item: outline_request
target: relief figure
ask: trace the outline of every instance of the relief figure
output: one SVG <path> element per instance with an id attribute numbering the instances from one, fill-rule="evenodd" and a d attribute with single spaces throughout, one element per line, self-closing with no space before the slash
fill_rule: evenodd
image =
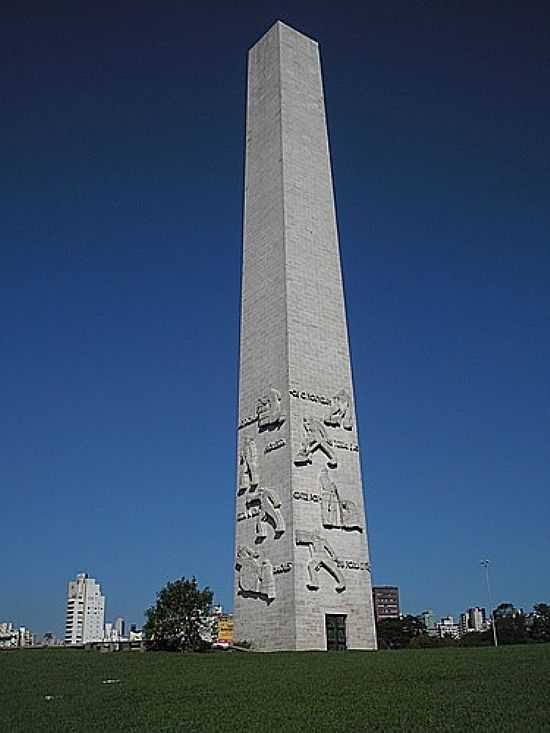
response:
<path id="1" fill-rule="evenodd" d="M 347 430 L 352 430 L 353 424 L 351 398 L 347 391 L 342 388 L 333 398 L 331 404 L 324 419 L 324 424 L 336 427 L 342 427 Z"/>
<path id="2" fill-rule="evenodd" d="M 276 597 L 275 590 L 275 586 L 272 563 L 267 559 L 262 559 L 258 552 L 245 546 L 240 546 L 237 551 L 236 561 L 235 566 L 239 574 L 239 591 L 242 595 L 252 597 L 262 597 L 270 603 Z"/>
<path id="3" fill-rule="evenodd" d="M 242 437 L 239 459 L 239 494 L 249 490 L 254 490 L 257 486 L 259 481 L 258 472 L 257 447 L 254 439 L 249 437 Z"/>
<path id="4" fill-rule="evenodd" d="M 319 479 L 321 492 L 322 510 L 322 524 L 327 528 L 341 528 L 349 530 L 356 529 L 362 531 L 359 511 L 355 502 L 351 500 L 342 498 L 336 485 L 329 475 L 326 468 L 321 471 Z"/>
<path id="5" fill-rule="evenodd" d="M 327 465 L 332 468 L 337 468 L 337 458 L 328 438 L 326 431 L 320 419 L 315 417 L 303 417 L 303 426 L 305 435 L 299 451 L 294 460 L 297 465 L 312 464 L 312 455 L 318 448 L 328 457 Z"/>
<path id="6" fill-rule="evenodd" d="M 320 478 L 322 517 L 322 525 L 328 528 L 341 527 L 341 522 L 340 501 L 336 485 L 329 477 L 326 467 L 321 473 Z"/>
<path id="7" fill-rule="evenodd" d="M 274 530 L 275 538 L 280 537 L 285 531 L 285 524 L 284 519 L 280 510 L 281 503 L 277 494 L 272 490 L 265 488 L 260 488 L 253 498 L 247 501 L 247 506 L 252 505 L 258 506 L 260 511 L 257 516 L 255 529 L 256 533 L 256 542 L 260 542 L 267 538 L 267 525 L 270 524 Z"/>
<path id="8" fill-rule="evenodd" d="M 310 552 L 310 559 L 307 566 L 308 578 L 307 587 L 313 590 L 319 590 L 318 574 L 323 567 L 336 581 L 336 591 L 340 592 L 345 590 L 346 586 L 344 577 L 338 565 L 338 561 L 335 553 L 332 547 L 320 534 L 304 530 L 296 530 L 295 538 L 297 544 L 301 544 L 308 545 Z"/>
<path id="9" fill-rule="evenodd" d="M 271 387 L 268 392 L 257 400 L 257 405 L 256 410 L 258 418 L 258 426 L 260 431 L 269 428 L 278 428 L 285 422 L 285 416 L 282 412 L 281 395 L 280 391 Z"/>

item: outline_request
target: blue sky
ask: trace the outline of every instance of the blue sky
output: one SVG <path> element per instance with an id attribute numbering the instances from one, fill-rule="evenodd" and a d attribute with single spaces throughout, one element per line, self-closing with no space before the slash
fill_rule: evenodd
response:
<path id="1" fill-rule="evenodd" d="M 107 614 L 140 624 L 158 589 L 169 579 L 195 574 L 226 606 L 231 607 L 237 363 L 246 51 L 278 17 L 321 42 L 375 584 L 399 584 L 404 609 L 415 613 L 431 606 L 440 615 L 487 603 L 480 559 L 491 558 L 495 600 L 526 607 L 549 600 L 550 512 L 549 487 L 550 260 L 549 19 L 540 4 L 401 2 L 380 3 L 269 3 L 242 4 L 121 3 L 83 8 L 67 3 L 5 12 L 0 33 L 0 85 L 3 97 L 0 247 L 2 425 L 0 458 L 2 583 L 0 589 L 0 619 L 62 633 L 67 579 L 83 570 L 98 578 L 107 596 Z"/>

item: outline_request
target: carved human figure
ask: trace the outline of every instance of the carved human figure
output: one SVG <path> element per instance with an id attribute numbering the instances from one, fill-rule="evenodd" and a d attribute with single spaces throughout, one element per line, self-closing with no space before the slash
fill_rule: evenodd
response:
<path id="1" fill-rule="evenodd" d="M 243 437 L 241 442 L 239 458 L 239 493 L 249 490 L 254 490 L 257 486 L 259 481 L 258 472 L 257 449 L 256 444 L 254 439 L 249 437 Z"/>
<path id="2" fill-rule="evenodd" d="M 258 397 L 256 410 L 258 418 L 258 426 L 260 430 L 272 427 L 280 427 L 285 420 L 285 416 L 282 412 L 281 394 L 280 391 L 270 386 L 269 392 L 259 398 Z"/>
<path id="3" fill-rule="evenodd" d="M 307 568 L 309 580 L 306 585 L 311 589 L 315 590 L 319 589 L 318 574 L 322 567 L 333 577 L 336 582 L 336 591 L 340 592 L 345 590 L 346 587 L 344 577 L 337 563 L 337 557 L 332 547 L 320 534 L 304 530 L 296 530 L 295 537 L 297 544 L 301 544 L 308 545 L 310 552 L 311 559 L 309 560 Z"/>
<path id="4" fill-rule="evenodd" d="M 273 566 L 270 560 L 266 558 L 262 560 L 261 564 L 260 579 L 260 595 L 264 596 L 269 601 L 273 600 L 276 597 L 275 582 L 273 571 Z"/>
<path id="5" fill-rule="evenodd" d="M 355 502 L 347 499 L 342 499 L 335 483 L 330 477 L 326 468 L 321 471 L 319 479 L 321 491 L 322 509 L 322 524 L 327 528 L 332 528 L 357 529 L 362 532 L 359 512 Z"/>
<path id="6" fill-rule="evenodd" d="M 260 589 L 260 561 L 259 563 L 260 554 L 245 546 L 240 546 L 237 551 L 236 562 L 236 567 L 239 573 L 239 588 L 244 592 L 258 594 Z"/>
<path id="7" fill-rule="evenodd" d="M 303 425 L 305 436 L 299 451 L 294 460 L 297 465 L 312 464 L 312 455 L 317 449 L 321 449 L 325 453 L 328 458 L 327 465 L 332 468 L 337 467 L 337 460 L 335 452 L 330 444 L 328 436 L 324 427 L 320 419 L 315 417 L 303 417 Z"/>
<path id="8" fill-rule="evenodd" d="M 321 491 L 322 517 L 323 526 L 330 528 L 341 526 L 341 520 L 340 501 L 336 484 L 329 477 L 327 469 L 325 467 L 321 472 L 319 479 Z"/>
<path id="9" fill-rule="evenodd" d="M 260 510 L 257 516 L 255 528 L 256 536 L 256 541 L 263 541 L 267 536 L 267 525 L 271 524 L 275 533 L 275 538 L 281 537 L 285 530 L 285 524 L 284 519 L 280 510 L 281 503 L 278 494 L 272 490 L 265 488 L 260 488 L 254 498 L 247 501 L 247 507 L 250 505 L 257 505 Z"/>
<path id="10" fill-rule="evenodd" d="M 342 427 L 347 430 L 351 430 L 353 426 L 351 399 L 350 395 L 346 390 L 342 389 L 332 398 L 331 404 L 324 419 L 324 423 L 331 426 Z"/>
<path id="11" fill-rule="evenodd" d="M 254 595 L 260 597 L 264 597 L 269 601 L 273 600 L 276 596 L 275 591 L 275 586 L 272 563 L 267 559 L 261 559 L 259 553 L 245 546 L 239 546 L 236 557 L 236 568 L 239 574 L 239 588 L 242 593 Z"/>

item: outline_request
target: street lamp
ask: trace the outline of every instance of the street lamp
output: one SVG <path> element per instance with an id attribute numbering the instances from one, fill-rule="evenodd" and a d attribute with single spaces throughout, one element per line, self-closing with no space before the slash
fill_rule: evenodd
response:
<path id="1" fill-rule="evenodd" d="M 489 568 L 490 560 L 482 560 L 481 565 L 485 567 L 485 571 L 487 588 L 489 603 L 493 634 L 494 646 L 497 647 L 498 643 L 496 625 L 493 610 L 493 604 L 491 594 L 490 584 L 489 577 Z"/>

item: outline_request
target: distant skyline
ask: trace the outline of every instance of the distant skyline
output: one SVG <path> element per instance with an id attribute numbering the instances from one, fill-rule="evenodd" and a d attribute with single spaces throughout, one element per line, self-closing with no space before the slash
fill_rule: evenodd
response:
<path id="1" fill-rule="evenodd" d="M 374 585 L 398 585 L 404 613 L 433 608 L 437 617 L 488 604 L 481 559 L 490 558 L 493 600 L 529 609 L 536 601 L 550 601 L 545 560 L 549 557 L 550 279 L 550 184 L 548 10 L 535 5 L 461 3 L 459 7 L 402 1 L 382 4 L 257 3 L 252 7 L 119 4 L 114 8 L 43 9 L 42 4 L 3 12 L 0 79 L 6 102 L 0 123 L 4 152 L 1 178 L 2 422 L 0 461 L 3 571 L 0 592 L 0 619 L 62 635 L 68 581 L 82 571 L 97 579 L 106 597 L 106 617 L 139 624 L 165 581 L 194 574 L 228 608 L 232 606 L 235 455 L 246 52 L 277 18 L 320 41 L 367 503 Z"/>

